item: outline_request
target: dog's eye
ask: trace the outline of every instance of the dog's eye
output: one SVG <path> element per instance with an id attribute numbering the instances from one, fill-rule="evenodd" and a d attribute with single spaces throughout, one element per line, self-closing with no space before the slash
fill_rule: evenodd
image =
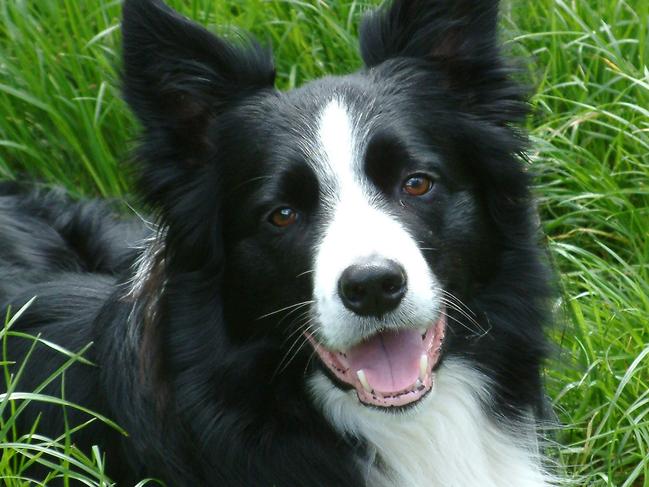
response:
<path id="1" fill-rule="evenodd" d="M 403 191 L 412 196 L 422 196 L 430 192 L 434 185 L 434 181 L 428 176 L 424 174 L 415 174 L 408 177 L 405 181 L 402 188 Z"/>
<path id="2" fill-rule="evenodd" d="M 271 223 L 277 227 L 284 228 L 292 225 L 297 222 L 298 218 L 298 212 L 290 207 L 282 207 L 272 212 L 269 218 L 270 223 Z"/>

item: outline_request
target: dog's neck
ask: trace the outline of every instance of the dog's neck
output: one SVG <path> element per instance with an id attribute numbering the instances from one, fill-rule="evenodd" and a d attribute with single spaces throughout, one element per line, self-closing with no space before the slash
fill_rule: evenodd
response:
<path id="1" fill-rule="evenodd" d="M 382 487 L 442 487 L 547 487 L 554 484 L 550 476 L 543 471 L 537 445 L 537 437 L 532 421 L 517 428 L 507 428 L 505 420 L 497 421 L 488 417 L 483 406 L 489 400 L 486 380 L 480 374 L 458 361 L 448 360 L 437 373 L 435 387 L 416 409 L 402 413 L 383 412 L 361 405 L 353 391 L 343 391 L 335 386 L 323 375 L 314 376 L 311 381 L 314 398 L 328 419 L 339 432 L 364 442 L 368 447 L 369 455 L 360 462 L 366 470 L 367 485 Z M 526 437 L 521 437 L 520 431 L 527 431 Z"/>
<path id="2" fill-rule="evenodd" d="M 126 284 L 126 292 L 123 298 L 124 301 L 137 301 L 144 298 L 148 295 L 158 293 L 164 288 L 164 232 L 157 231 L 151 236 L 140 243 L 140 253 L 133 266 L 131 277 Z"/>

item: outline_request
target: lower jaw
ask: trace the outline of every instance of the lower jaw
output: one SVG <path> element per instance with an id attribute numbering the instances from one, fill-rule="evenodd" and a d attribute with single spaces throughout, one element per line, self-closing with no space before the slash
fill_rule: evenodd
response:
<path id="1" fill-rule="evenodd" d="M 318 364 L 318 369 L 322 372 L 324 380 L 328 381 L 337 389 L 343 393 L 347 394 L 363 408 L 387 414 L 396 414 L 416 412 L 434 391 L 436 375 L 435 372 L 441 365 L 442 359 L 440 359 L 431 375 L 431 383 L 430 387 L 423 390 L 419 396 L 410 400 L 398 406 L 395 401 L 383 400 L 382 396 L 375 394 L 376 400 L 372 394 L 363 391 L 361 392 L 351 384 L 341 380 L 327 367 L 322 364 Z"/>
<path id="2" fill-rule="evenodd" d="M 416 386 L 411 389 L 392 394 L 383 394 L 373 391 L 369 392 L 363 389 L 355 389 L 357 395 L 360 402 L 367 406 L 370 406 L 382 409 L 389 408 L 408 408 L 417 404 L 431 391 L 434 385 L 434 374 L 432 371 L 421 381 L 421 385 Z"/>
<path id="3" fill-rule="evenodd" d="M 360 405 L 364 408 L 376 411 L 380 411 L 384 414 L 392 413 L 396 414 L 416 412 L 431 394 L 434 390 L 434 384 L 430 389 L 426 390 L 415 400 L 402 405 L 381 406 L 371 403 L 364 402 L 358 398 Z"/>

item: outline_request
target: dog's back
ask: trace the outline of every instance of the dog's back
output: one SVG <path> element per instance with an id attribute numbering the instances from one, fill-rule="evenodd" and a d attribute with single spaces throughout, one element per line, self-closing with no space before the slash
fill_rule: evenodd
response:
<path id="1" fill-rule="evenodd" d="M 15 183 L 1 183 L 0 188 L 0 297 L 0 309 L 11 309 L 12 314 L 19 312 L 23 306 L 31 301 L 10 331 L 25 335 L 8 337 L 7 360 L 25 366 L 19 378 L 16 392 L 29 391 L 64 400 L 101 413 L 103 401 L 98 386 L 98 368 L 93 364 L 95 356 L 92 344 L 97 338 L 93 328 L 94 319 L 114 289 L 118 277 L 129 269 L 137 254 L 136 243 L 148 233 L 146 227 L 135 220 L 120 220 L 109 203 L 98 201 L 73 201 L 62 189 L 42 190 L 24 187 Z M 62 434 L 64 425 L 64 409 L 57 405 L 34 401 L 18 417 L 18 431 L 30 431 L 39 414 L 49 418 L 39 426 L 39 433 L 54 438 Z M 79 445 L 90 445 L 98 433 L 108 439 L 116 433 L 97 423 L 75 434 L 74 441 Z M 65 413 L 70 424 L 81 424 L 91 417 L 73 408 L 68 408 Z M 79 361 L 71 356 L 82 351 L 85 360 Z"/>
<path id="2" fill-rule="evenodd" d="M 47 190 L 25 187 L 17 183 L 7 182 L 0 184 L 0 223 L 3 229 L 0 239 L 0 266 L 18 267 L 23 270 L 42 272 L 86 272 L 115 275 L 128 271 L 135 257 L 137 242 L 147 235 L 146 227 L 133 219 L 120 219 L 109 202 L 97 200 L 74 201 L 60 188 Z"/>

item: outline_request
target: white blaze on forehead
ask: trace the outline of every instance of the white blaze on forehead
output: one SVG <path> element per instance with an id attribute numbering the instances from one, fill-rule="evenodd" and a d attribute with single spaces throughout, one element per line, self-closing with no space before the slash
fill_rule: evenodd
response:
<path id="1" fill-rule="evenodd" d="M 395 217 L 387 211 L 378 192 L 364 176 L 362 155 L 367 142 L 364 138 L 366 134 L 350 115 L 349 111 L 341 101 L 334 99 L 324 108 L 319 117 L 317 161 L 313 165 L 323 188 L 323 204 L 326 210 L 322 237 L 316 253 L 314 281 L 314 295 L 321 336 L 327 341 L 327 345 L 341 348 L 358 341 L 360 330 L 371 328 L 374 318 L 360 318 L 345 307 L 338 294 L 338 281 L 345 268 L 368 259 L 389 259 L 401 265 L 407 274 L 407 292 L 401 304 L 392 314 L 392 324 L 384 319 L 381 326 L 401 326 L 405 324 L 428 326 L 438 310 L 438 284 L 412 236 Z"/>
<path id="2" fill-rule="evenodd" d="M 355 128 L 347 109 L 341 101 L 334 99 L 326 105 L 319 117 L 318 142 L 319 148 L 318 153 L 319 157 L 315 169 L 327 193 L 328 199 L 340 199 L 343 190 L 349 190 L 351 185 L 359 184 L 354 174 L 354 170 L 360 166 L 359 150 L 354 136 Z M 331 205 L 333 201 L 327 200 L 326 204 Z"/>

